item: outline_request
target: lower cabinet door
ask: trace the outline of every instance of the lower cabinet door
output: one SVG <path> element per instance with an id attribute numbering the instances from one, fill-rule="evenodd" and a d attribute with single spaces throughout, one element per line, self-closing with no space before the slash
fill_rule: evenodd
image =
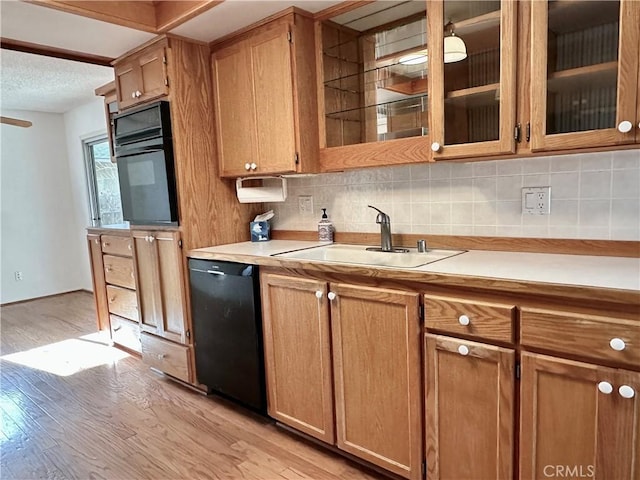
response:
<path id="1" fill-rule="evenodd" d="M 412 479 L 422 479 L 422 395 L 420 359 L 421 340 L 418 307 L 418 294 L 380 288 L 364 287 L 331 283 L 328 296 L 331 300 L 331 318 L 336 410 L 337 447 L 341 449 L 401 476 Z"/>
<path id="2" fill-rule="evenodd" d="M 577 478 L 628 480 L 638 480 L 640 474 L 640 373 L 610 368 L 524 352 L 522 356 L 520 453 L 520 479 Z"/>
<path id="3" fill-rule="evenodd" d="M 513 350 L 441 336 L 426 334 L 425 339 L 425 405 L 427 478 L 452 480 L 469 479 L 513 479 L 514 439 L 514 384 L 515 378 Z"/>
<path id="4" fill-rule="evenodd" d="M 281 422 L 328 443 L 334 444 L 334 423 L 329 314 L 326 286 L 325 282 L 271 274 L 261 274 L 261 287 L 265 364 L 269 415 Z"/>
<path id="5" fill-rule="evenodd" d="M 142 332 L 141 337 L 142 360 L 149 366 L 186 382 L 191 383 L 190 352 L 190 347 L 168 341 L 154 335 Z"/>

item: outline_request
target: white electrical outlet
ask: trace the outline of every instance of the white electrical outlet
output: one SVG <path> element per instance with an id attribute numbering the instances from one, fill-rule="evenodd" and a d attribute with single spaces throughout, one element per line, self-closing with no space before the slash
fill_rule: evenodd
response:
<path id="1" fill-rule="evenodd" d="M 299 211 L 300 215 L 308 216 L 313 215 L 313 197 L 310 195 L 298 195 L 299 205 Z"/>
<path id="2" fill-rule="evenodd" d="M 549 185 L 544 187 L 526 187 L 522 188 L 522 212 L 527 214 L 538 215 L 550 215 L 550 205 L 551 201 L 550 196 L 550 189 Z"/>
<path id="3" fill-rule="evenodd" d="M 23 279 L 23 273 L 20 271 L 15 271 L 14 273 L 15 281 L 22 281 Z"/>

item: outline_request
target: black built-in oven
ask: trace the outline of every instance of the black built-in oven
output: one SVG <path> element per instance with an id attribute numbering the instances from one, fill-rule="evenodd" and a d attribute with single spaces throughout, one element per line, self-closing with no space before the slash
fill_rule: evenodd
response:
<path id="1" fill-rule="evenodd" d="M 114 116 L 114 139 L 124 219 L 132 224 L 143 225 L 178 225 L 178 215 L 175 172 L 169 102 L 160 101 Z"/>

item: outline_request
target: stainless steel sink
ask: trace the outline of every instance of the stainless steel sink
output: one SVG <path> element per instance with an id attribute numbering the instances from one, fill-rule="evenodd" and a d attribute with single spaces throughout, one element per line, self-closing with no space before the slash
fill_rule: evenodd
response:
<path id="1" fill-rule="evenodd" d="M 375 266 L 403 268 L 414 268 L 466 252 L 463 250 L 434 249 L 419 253 L 416 249 L 408 249 L 408 252 L 387 252 L 367 250 L 368 246 L 356 245 L 331 244 L 329 245 L 282 253 L 273 255 L 280 257 L 333 263 L 356 264 Z"/>

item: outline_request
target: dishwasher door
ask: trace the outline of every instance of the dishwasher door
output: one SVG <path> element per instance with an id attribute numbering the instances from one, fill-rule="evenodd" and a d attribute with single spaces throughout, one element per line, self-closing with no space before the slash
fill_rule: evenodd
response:
<path id="1" fill-rule="evenodd" d="M 197 380 L 212 391 L 237 401 L 261 413 L 266 413 L 266 399 L 258 270 L 257 266 L 229 262 L 189 259 L 193 337 Z"/>

